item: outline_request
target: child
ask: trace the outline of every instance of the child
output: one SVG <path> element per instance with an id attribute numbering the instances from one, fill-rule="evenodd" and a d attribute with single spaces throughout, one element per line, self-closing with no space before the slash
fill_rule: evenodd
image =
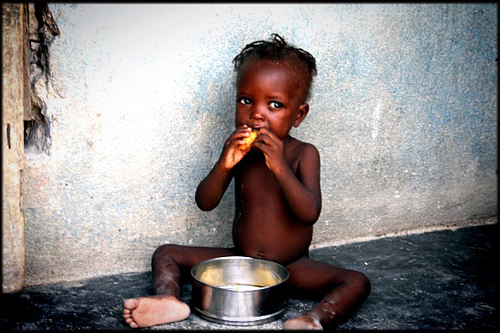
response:
<path id="1" fill-rule="evenodd" d="M 279 35 L 274 34 L 271 42 L 259 41 L 247 45 L 234 60 L 237 72 L 235 130 L 225 143 L 219 160 L 197 188 L 195 198 L 199 208 L 206 211 L 216 208 L 233 178 L 235 185 L 235 215 L 233 227 L 234 248 L 212 248 L 163 245 L 155 251 L 152 262 L 153 286 L 157 295 L 125 300 L 124 319 L 133 328 L 151 326 L 185 319 L 190 313 L 189 306 L 179 300 L 181 275 L 187 276 L 191 267 L 204 260 L 222 256 L 241 255 L 274 261 L 286 266 L 290 274 L 288 282 L 296 297 L 306 296 L 321 300 L 315 308 L 300 316 L 285 322 L 285 329 L 323 329 L 324 325 L 333 326 L 339 324 L 365 301 L 370 291 L 370 281 L 361 273 L 308 259 L 308 249 L 312 239 L 314 223 L 318 220 L 321 209 L 320 174 L 320 157 L 317 149 L 311 144 L 299 141 L 289 135 L 291 128 L 299 126 L 309 112 L 309 106 L 306 102 L 313 77 L 316 73 L 315 59 L 307 51 L 289 46 Z M 252 130 L 258 131 L 258 136 L 249 148 L 243 149 L 244 140 Z"/>

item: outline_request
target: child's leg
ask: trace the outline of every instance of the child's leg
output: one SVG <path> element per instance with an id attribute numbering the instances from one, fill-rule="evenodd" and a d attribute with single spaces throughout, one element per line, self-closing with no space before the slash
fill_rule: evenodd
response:
<path id="1" fill-rule="evenodd" d="M 124 304 L 124 316 L 125 320 L 132 328 L 153 326 L 186 319 L 190 312 L 188 305 L 180 301 L 181 279 L 182 273 L 188 273 L 193 266 L 202 261 L 217 257 L 236 255 L 232 249 L 215 248 L 193 247 L 174 245 L 163 245 L 155 251 L 152 261 L 153 285 L 156 295 L 126 300 Z"/>
<path id="2" fill-rule="evenodd" d="M 371 284 L 367 277 L 362 273 L 337 267 L 310 259 L 304 257 L 286 267 L 290 273 L 289 283 L 292 290 L 299 296 L 306 296 L 321 299 L 317 306 L 303 315 L 285 322 L 285 329 L 323 329 L 323 327 L 331 327 L 336 326 L 343 322 L 359 308 L 367 298 L 370 292 Z"/>

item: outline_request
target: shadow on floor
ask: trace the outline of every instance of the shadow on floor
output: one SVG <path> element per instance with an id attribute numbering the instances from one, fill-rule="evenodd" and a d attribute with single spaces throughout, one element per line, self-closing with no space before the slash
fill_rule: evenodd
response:
<path id="1" fill-rule="evenodd" d="M 379 239 L 365 242 L 311 250 L 312 258 L 365 273 L 372 281 L 372 293 L 361 309 L 336 330 L 417 330 L 421 331 L 458 330 L 499 332 L 498 301 L 498 291 L 499 279 L 498 224 L 419 234 Z M 152 294 L 150 273 L 134 273 L 84 280 L 75 282 L 25 288 L 22 292 L 1 295 L 1 332 L 19 331 L 131 330 L 122 319 L 123 303 L 124 299 Z M 313 302 L 290 298 L 287 309 L 282 318 L 266 324 L 250 326 L 232 326 L 213 323 L 202 319 L 193 313 L 184 321 L 150 328 L 144 330 L 278 330 L 283 328 L 284 321 L 303 313 L 314 306 Z M 180 298 L 189 304 L 191 295 L 191 284 L 185 284 Z"/>

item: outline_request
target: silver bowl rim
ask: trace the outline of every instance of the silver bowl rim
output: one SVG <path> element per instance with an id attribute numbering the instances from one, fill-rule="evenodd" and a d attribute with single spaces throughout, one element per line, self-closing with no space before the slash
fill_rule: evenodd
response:
<path id="1" fill-rule="evenodd" d="M 197 264 L 191 268 L 191 277 L 199 283 L 206 286 L 227 292 L 242 293 L 249 293 L 256 292 L 267 289 L 274 288 L 283 284 L 289 279 L 290 274 L 287 268 L 280 264 L 270 260 L 259 259 L 246 256 L 226 256 L 222 257 L 219 257 L 208 259 Z M 265 262 L 266 264 L 270 264 L 275 265 L 281 268 L 286 272 L 286 276 L 278 283 L 273 285 L 260 287 L 256 289 L 252 290 L 244 290 L 240 291 L 227 289 L 206 283 L 200 280 L 195 276 L 194 272 L 197 268 L 203 264 L 206 264 L 213 261 L 221 261 L 223 260 L 245 260 Z"/>

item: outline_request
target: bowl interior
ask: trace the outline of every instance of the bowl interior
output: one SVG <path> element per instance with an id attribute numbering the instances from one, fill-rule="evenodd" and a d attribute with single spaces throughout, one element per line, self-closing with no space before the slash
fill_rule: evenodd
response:
<path id="1" fill-rule="evenodd" d="M 269 287 L 285 282 L 288 278 L 289 274 L 287 269 L 279 264 L 269 261 L 244 257 L 234 257 L 224 257 L 207 260 L 193 267 L 192 272 L 193 278 L 207 285 L 226 289 L 242 291 L 258 289 Z"/>

